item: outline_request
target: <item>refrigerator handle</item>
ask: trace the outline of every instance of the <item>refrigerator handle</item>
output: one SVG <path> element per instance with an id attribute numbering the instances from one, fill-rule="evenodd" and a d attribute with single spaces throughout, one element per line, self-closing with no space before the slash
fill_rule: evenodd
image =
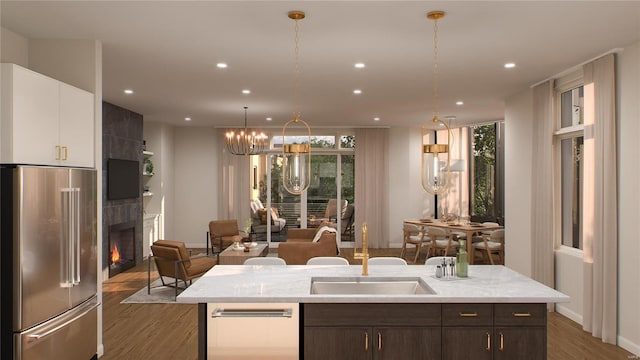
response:
<path id="1" fill-rule="evenodd" d="M 63 211 L 66 215 L 67 220 L 65 225 L 66 231 L 62 244 L 65 246 L 63 252 L 66 256 L 66 260 L 62 265 L 65 273 L 62 275 L 60 287 L 69 288 L 74 286 L 73 282 L 74 256 L 74 224 L 75 220 L 74 215 L 73 188 L 64 188 L 60 190 L 64 195 L 63 197 L 65 205 Z"/>
<path id="2" fill-rule="evenodd" d="M 75 256 L 74 261 L 75 267 L 75 271 L 73 281 L 73 285 L 76 286 L 80 284 L 80 274 L 81 244 L 80 225 L 81 221 L 80 216 L 80 206 L 81 202 L 80 199 L 81 195 L 80 188 L 74 188 L 75 202 L 73 207 L 74 209 L 74 230 L 75 238 L 74 236 Z"/>

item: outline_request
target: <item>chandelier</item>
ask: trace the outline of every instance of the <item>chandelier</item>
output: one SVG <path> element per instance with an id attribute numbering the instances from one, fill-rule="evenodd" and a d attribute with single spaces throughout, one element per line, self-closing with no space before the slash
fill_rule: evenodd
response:
<path id="1" fill-rule="evenodd" d="M 449 144 L 451 143 L 451 131 L 449 126 L 438 118 L 439 113 L 438 104 L 438 20 L 444 17 L 445 13 L 442 11 L 432 11 L 427 14 L 427 18 L 434 21 L 434 63 L 433 67 L 434 79 L 433 86 L 434 110 L 433 123 L 439 123 L 445 127 L 447 132 L 447 140 L 446 144 L 437 144 L 437 130 L 435 133 L 435 139 L 434 144 L 425 144 L 425 127 L 422 128 L 421 179 L 421 184 L 426 192 L 436 195 L 441 194 L 447 191 L 449 184 L 451 167 L 450 166 Z"/>
<path id="2" fill-rule="evenodd" d="M 282 169 L 282 179 L 284 189 L 291 194 L 296 195 L 300 195 L 309 188 L 311 179 L 311 154 L 310 149 L 311 137 L 311 133 L 309 125 L 301 119 L 300 115 L 298 98 L 299 78 L 299 48 L 298 44 L 299 40 L 299 29 L 298 22 L 305 18 L 305 13 L 301 11 L 288 11 L 288 17 L 295 21 L 295 59 L 294 82 L 294 110 L 293 119 L 289 121 L 284 125 L 282 135 L 283 162 Z M 296 138 L 302 143 L 285 144 L 287 128 L 291 125 L 302 127 L 306 130 L 304 135 Z"/>
<path id="3" fill-rule="evenodd" d="M 236 155 L 255 155 L 263 152 L 267 144 L 268 138 L 263 132 L 258 133 L 257 131 L 247 128 L 247 111 L 248 107 L 244 106 L 244 128 L 237 133 L 233 130 L 227 131 L 225 139 L 227 148 L 230 153 Z"/>

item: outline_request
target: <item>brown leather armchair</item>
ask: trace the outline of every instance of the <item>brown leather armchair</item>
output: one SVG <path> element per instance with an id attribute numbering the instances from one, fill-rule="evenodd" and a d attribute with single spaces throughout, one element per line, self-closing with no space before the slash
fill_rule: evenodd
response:
<path id="1" fill-rule="evenodd" d="M 216 262 L 215 259 L 206 256 L 198 257 L 191 257 L 186 248 L 183 242 L 167 240 L 157 240 L 151 247 L 152 256 L 163 286 L 170 286 L 175 288 L 175 297 L 178 293 L 178 289 L 184 289 L 191 283 L 193 279 L 201 276 L 214 266 Z M 151 288 L 150 274 L 151 270 L 151 259 L 149 259 L 148 266 L 148 294 L 150 294 Z M 165 283 L 164 277 L 174 278 L 174 283 Z M 184 281 L 184 288 L 178 287 L 178 280 Z"/>
<path id="2" fill-rule="evenodd" d="M 242 241 L 242 236 L 239 235 L 239 230 L 236 218 L 231 220 L 214 220 L 209 222 L 209 230 L 207 233 L 207 254 L 209 254 L 209 246 L 210 244 L 212 253 L 219 253 L 227 247 L 233 244 L 233 243 Z M 217 245 L 218 247 L 218 251 L 213 251 Z"/>
<path id="3" fill-rule="evenodd" d="M 287 241 L 279 244 L 278 251 L 278 256 L 286 261 L 287 265 L 305 265 L 310 258 L 322 256 L 336 256 L 338 253 L 336 238 L 336 234 L 328 231 L 323 232 L 318 241 L 313 243 L 313 239 L 319 229 L 289 229 Z"/>

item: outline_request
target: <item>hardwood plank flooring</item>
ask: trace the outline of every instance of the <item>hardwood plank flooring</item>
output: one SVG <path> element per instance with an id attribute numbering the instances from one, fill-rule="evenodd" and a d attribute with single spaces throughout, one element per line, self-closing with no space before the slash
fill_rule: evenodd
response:
<path id="1" fill-rule="evenodd" d="M 145 262 L 104 282 L 103 287 L 103 341 L 105 353 L 101 359 L 108 360 L 134 359 L 138 360 L 155 359 L 177 359 L 184 360 L 197 359 L 197 305 L 185 304 L 121 304 L 120 302 L 147 284 L 147 266 Z M 555 360 L 580 359 L 638 359 L 634 355 L 617 346 L 603 343 L 598 339 L 583 331 L 580 325 L 557 313 L 548 313 L 548 359 Z M 371 256 L 399 256 L 400 249 L 371 249 Z M 352 264 L 358 264 L 352 257 L 353 249 L 344 249 L 343 254 Z M 158 277 L 152 273 L 152 280 Z M 276 252 L 274 248 L 269 252 Z"/>

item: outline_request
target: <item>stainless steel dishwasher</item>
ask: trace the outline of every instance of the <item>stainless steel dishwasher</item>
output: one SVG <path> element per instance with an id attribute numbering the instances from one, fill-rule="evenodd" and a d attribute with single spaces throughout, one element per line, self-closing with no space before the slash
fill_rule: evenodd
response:
<path id="1" fill-rule="evenodd" d="M 270 359 L 287 360 L 299 359 L 299 304 L 295 303 L 209 303 L 207 307 L 207 358 L 219 360 L 259 359 L 264 360 Z"/>

